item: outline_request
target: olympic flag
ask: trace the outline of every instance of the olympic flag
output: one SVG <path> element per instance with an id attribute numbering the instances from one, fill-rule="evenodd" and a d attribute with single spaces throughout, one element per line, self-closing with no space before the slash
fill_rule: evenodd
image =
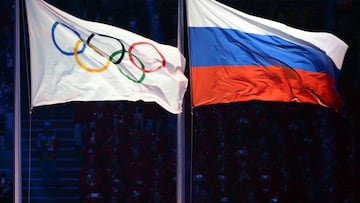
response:
<path id="1" fill-rule="evenodd" d="M 41 0 L 27 0 L 26 5 L 28 24 L 30 47 L 32 107 L 74 101 L 110 101 L 119 100 L 155 102 L 171 113 L 177 114 L 182 112 L 182 104 L 188 81 L 183 73 L 185 68 L 185 59 L 177 47 L 161 44 L 131 32 L 110 25 L 82 20 L 63 11 Z"/>
<path id="2" fill-rule="evenodd" d="M 346 51 L 348 47 L 345 43 L 330 33 L 305 31 L 293 28 L 280 23 L 246 14 L 213 0 L 188 0 L 187 5 L 187 14 L 189 34 L 191 93 L 193 106 L 254 100 L 289 102 L 302 102 L 318 104 L 339 110 L 342 105 L 342 100 L 336 88 L 336 80 L 341 68 Z"/>

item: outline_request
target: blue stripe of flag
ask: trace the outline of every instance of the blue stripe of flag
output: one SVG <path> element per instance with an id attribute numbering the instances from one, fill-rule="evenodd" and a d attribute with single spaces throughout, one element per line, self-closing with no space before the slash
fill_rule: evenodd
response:
<path id="1" fill-rule="evenodd" d="M 297 44 L 290 42 L 276 36 L 263 35 L 247 33 L 242 32 L 238 30 L 213 27 L 189 27 L 190 41 L 190 46 L 191 54 L 190 58 L 192 67 L 201 66 L 216 66 L 220 65 L 237 66 L 248 65 L 271 66 L 276 66 L 293 68 L 313 72 L 320 72 L 325 73 L 336 79 L 339 72 L 332 60 L 321 50 L 316 48 Z"/>

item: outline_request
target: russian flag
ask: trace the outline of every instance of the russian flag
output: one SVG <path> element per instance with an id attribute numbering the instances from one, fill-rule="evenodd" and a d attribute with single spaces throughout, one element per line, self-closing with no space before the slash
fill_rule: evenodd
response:
<path id="1" fill-rule="evenodd" d="M 213 0 L 188 0 L 187 5 L 187 13 L 190 56 L 191 100 L 194 107 L 204 105 L 254 100 L 288 102 L 301 102 L 317 104 L 340 111 L 342 104 L 342 100 L 336 87 L 337 79 L 348 46 L 338 38 L 330 33 L 320 32 L 310 32 L 293 28 L 281 23 L 246 14 Z"/>

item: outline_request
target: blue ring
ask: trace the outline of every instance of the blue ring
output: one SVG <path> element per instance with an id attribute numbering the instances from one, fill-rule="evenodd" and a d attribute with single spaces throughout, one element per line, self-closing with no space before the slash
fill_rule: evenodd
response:
<path id="1" fill-rule="evenodd" d="M 60 24 L 72 31 L 77 35 L 80 40 L 81 38 L 81 37 L 79 33 L 75 30 L 69 26 L 65 24 L 57 22 L 55 22 L 52 27 L 52 40 L 55 46 L 62 54 L 67 55 L 74 55 L 74 52 L 67 52 L 61 49 L 59 45 L 56 42 L 55 37 L 55 33 L 54 35 L 56 27 L 56 26 Z M 80 54 L 84 52 L 86 46 L 84 42 L 83 45 L 83 46 L 81 50 L 79 50 L 78 54 Z"/>

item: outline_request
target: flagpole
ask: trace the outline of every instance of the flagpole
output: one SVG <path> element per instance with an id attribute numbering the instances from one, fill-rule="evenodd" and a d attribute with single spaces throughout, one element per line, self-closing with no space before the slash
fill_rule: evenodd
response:
<path id="1" fill-rule="evenodd" d="M 13 198 L 15 203 L 22 203 L 22 187 L 21 166 L 21 126 L 21 120 L 20 89 L 21 91 L 20 84 L 20 9 L 19 0 L 15 0 L 15 55 L 14 90 L 14 187 L 14 196 Z"/>
<path id="2" fill-rule="evenodd" d="M 184 120 L 185 122 L 185 114 L 184 101 L 183 104 L 182 112 L 177 115 L 177 174 L 176 179 L 177 185 L 176 187 L 177 203 L 184 203 L 185 201 L 185 135 L 184 131 L 185 127 Z M 184 30 L 183 8 L 183 0 L 178 0 L 178 15 L 177 46 L 180 51 L 180 52 L 184 53 L 184 38 L 183 34 Z"/>

